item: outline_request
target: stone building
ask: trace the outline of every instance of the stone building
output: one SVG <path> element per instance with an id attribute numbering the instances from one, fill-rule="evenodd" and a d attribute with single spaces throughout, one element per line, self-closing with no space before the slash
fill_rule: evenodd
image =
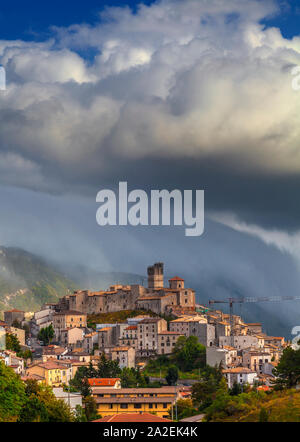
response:
<path id="1" fill-rule="evenodd" d="M 81 312 L 76 311 L 72 310 L 66 310 L 68 311 L 63 311 L 59 313 L 55 313 L 53 316 L 53 326 L 55 334 L 55 339 L 60 340 L 62 331 L 71 328 L 85 328 L 87 324 L 87 316 Z"/>
<path id="2" fill-rule="evenodd" d="M 122 332 L 119 338 L 119 342 L 120 346 L 129 346 L 137 350 L 138 346 L 137 331 L 137 325 L 127 325 L 122 331 Z"/>
<path id="3" fill-rule="evenodd" d="M 135 349 L 129 346 L 118 346 L 116 347 L 109 347 L 105 349 L 105 354 L 108 355 L 111 360 L 116 361 L 117 361 L 121 369 L 124 368 L 135 368 L 135 356 L 136 354 Z"/>
<path id="4" fill-rule="evenodd" d="M 138 341 L 138 348 L 137 355 L 141 357 L 153 355 L 157 354 L 158 350 L 158 333 L 160 333 L 167 330 L 167 323 L 164 319 L 155 317 L 156 318 L 147 318 L 140 322 L 139 322 L 137 331 Z"/>
<path id="5" fill-rule="evenodd" d="M 128 285 L 112 285 L 109 290 L 94 291 L 84 290 L 76 291 L 72 294 L 61 299 L 57 305 L 57 310 L 62 311 L 66 309 L 78 311 L 87 314 L 94 314 L 106 312 L 115 312 L 126 309 L 131 310 L 137 309 L 151 310 L 157 314 L 166 313 L 170 313 L 179 306 L 186 310 L 195 311 L 195 291 L 189 288 L 185 288 L 184 280 L 177 276 L 169 280 L 169 287 L 164 287 L 164 274 L 163 263 L 156 263 L 152 266 L 148 267 L 148 288 L 138 284 Z"/>
<path id="6" fill-rule="evenodd" d="M 171 354 L 174 350 L 177 341 L 181 335 L 179 333 L 170 331 L 162 331 L 157 334 L 158 344 L 157 352 L 159 355 L 166 354 Z"/>
<path id="7" fill-rule="evenodd" d="M 7 311 L 4 312 L 4 321 L 10 326 L 16 321 L 20 324 L 21 324 L 25 317 L 25 312 L 20 310 L 14 309 L 11 310 Z"/>

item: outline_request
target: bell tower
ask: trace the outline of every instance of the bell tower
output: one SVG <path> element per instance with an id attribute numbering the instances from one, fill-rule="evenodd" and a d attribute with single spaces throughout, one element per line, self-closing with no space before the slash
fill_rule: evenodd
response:
<path id="1" fill-rule="evenodd" d="M 164 272 L 163 268 L 164 264 L 160 262 L 159 263 L 155 263 L 153 266 L 149 266 L 147 270 L 148 274 L 148 288 L 151 289 L 156 289 L 163 288 L 164 286 Z"/>

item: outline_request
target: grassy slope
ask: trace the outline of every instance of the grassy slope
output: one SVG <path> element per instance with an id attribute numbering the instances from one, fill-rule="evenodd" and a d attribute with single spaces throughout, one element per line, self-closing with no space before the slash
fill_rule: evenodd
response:
<path id="1" fill-rule="evenodd" d="M 265 394 L 257 400 L 250 403 L 246 406 L 244 411 L 235 414 L 222 420 L 228 422 L 259 422 L 259 417 L 262 406 L 267 412 L 269 422 L 300 422 L 300 391 L 292 390 L 288 390 L 284 391 L 278 392 L 275 391 L 269 394 Z"/>
<path id="2" fill-rule="evenodd" d="M 46 263 L 43 259 L 19 249 L 0 247 L 0 311 L 9 307 L 23 309 L 29 311 L 39 308 L 45 302 L 54 302 L 60 297 L 66 294 L 68 290 L 73 290 L 76 288 L 75 284 L 50 265 Z M 24 289 L 28 290 L 23 295 L 17 291 Z M 4 299 L 10 294 L 9 300 L 5 304 Z"/>

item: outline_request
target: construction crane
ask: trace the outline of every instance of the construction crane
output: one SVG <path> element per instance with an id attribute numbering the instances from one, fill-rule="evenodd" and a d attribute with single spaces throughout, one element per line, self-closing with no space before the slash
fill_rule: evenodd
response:
<path id="1" fill-rule="evenodd" d="M 228 298 L 225 300 L 209 300 L 209 305 L 220 304 L 229 304 L 229 316 L 230 332 L 230 336 L 233 336 L 233 304 L 238 303 L 240 304 L 245 303 L 268 302 L 294 301 L 300 301 L 300 296 L 289 296 L 285 297 L 277 296 L 272 296 L 270 297 L 263 297 L 259 298 L 255 297 L 233 298 L 233 297 Z"/>

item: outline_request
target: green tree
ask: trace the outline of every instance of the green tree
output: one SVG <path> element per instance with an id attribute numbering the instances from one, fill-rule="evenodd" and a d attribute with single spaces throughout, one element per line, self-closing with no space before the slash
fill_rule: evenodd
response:
<path id="1" fill-rule="evenodd" d="M 38 334 L 38 339 L 44 343 L 44 345 L 49 345 L 54 336 L 54 330 L 52 324 L 51 324 L 47 327 L 41 328 Z"/>
<path id="2" fill-rule="evenodd" d="M 262 407 L 259 414 L 259 422 L 268 422 L 268 416 L 269 418 L 266 408 Z"/>
<path id="3" fill-rule="evenodd" d="M 25 391 L 25 387 L 19 376 L 9 367 L 6 367 L 4 363 L 0 360 L 0 421 L 17 421 L 18 417 L 25 402 L 26 398 Z"/>
<path id="4" fill-rule="evenodd" d="M 201 372 L 201 377 L 199 383 L 195 383 L 192 387 L 192 398 L 195 405 L 202 411 L 210 405 L 213 401 L 216 395 L 216 393 L 223 378 L 222 373 L 221 367 L 214 367 L 206 366 Z"/>
<path id="5" fill-rule="evenodd" d="M 120 377 L 121 373 L 121 370 L 117 361 L 108 360 L 103 352 L 97 367 L 97 377 L 102 378 L 113 378 Z"/>
<path id="6" fill-rule="evenodd" d="M 177 414 L 178 420 L 180 420 L 197 414 L 198 410 L 193 406 L 193 403 L 191 399 L 179 399 L 177 402 Z M 172 418 L 172 412 L 170 408 L 169 413 L 170 418 Z"/>
<path id="7" fill-rule="evenodd" d="M 21 348 L 20 343 L 18 339 L 15 335 L 8 333 L 6 333 L 6 349 L 19 353 L 21 350 Z"/>
<path id="8" fill-rule="evenodd" d="M 276 379 L 274 383 L 274 388 L 277 389 L 290 388 L 294 387 L 299 383 L 300 379 L 300 349 L 294 350 L 290 347 L 284 348 L 284 350 L 277 367 L 274 368 L 273 373 L 275 375 Z"/>
<path id="9" fill-rule="evenodd" d="M 168 370 L 166 377 L 166 380 L 169 386 L 176 385 L 177 381 L 179 376 L 178 369 L 175 365 L 173 365 L 169 367 Z"/>
<path id="10" fill-rule="evenodd" d="M 85 409 L 79 405 L 76 405 L 75 410 L 75 421 L 78 422 L 87 422 L 88 420 L 86 416 Z"/>
<path id="11" fill-rule="evenodd" d="M 96 399 L 90 396 L 85 398 L 84 399 L 84 405 L 86 417 L 88 421 L 92 421 L 100 418 L 97 411 L 97 405 L 95 400 Z"/>
<path id="12" fill-rule="evenodd" d="M 190 371 L 196 368 L 201 368 L 205 366 L 206 356 L 206 347 L 199 343 L 197 337 L 193 336 L 186 337 L 181 335 L 177 341 L 174 350 L 173 358 L 174 358 L 177 366 L 183 371 Z"/>
<path id="13" fill-rule="evenodd" d="M 75 417 L 69 406 L 64 401 L 56 399 L 50 387 L 38 384 L 35 380 L 28 380 L 25 384 L 25 390 L 26 398 L 18 420 L 21 422 L 74 422 Z"/>

